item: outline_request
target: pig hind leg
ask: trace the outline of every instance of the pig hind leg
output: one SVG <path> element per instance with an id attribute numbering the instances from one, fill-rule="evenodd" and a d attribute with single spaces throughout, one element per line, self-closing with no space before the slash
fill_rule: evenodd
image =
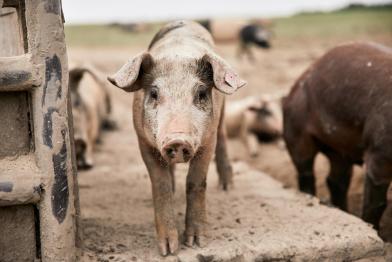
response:
<path id="1" fill-rule="evenodd" d="M 387 193 L 389 185 L 391 181 L 389 174 L 385 174 L 389 172 L 385 166 L 386 164 L 384 158 L 369 156 L 366 162 L 366 176 L 364 190 L 364 197 L 362 217 L 365 221 L 374 225 L 376 229 L 379 229 L 379 223 L 384 212 L 387 206 Z"/>
<path id="2" fill-rule="evenodd" d="M 315 144 L 313 139 L 310 135 L 306 134 L 302 134 L 299 136 L 285 136 L 285 140 L 289 153 L 297 171 L 298 175 L 298 181 L 299 189 L 303 192 L 308 193 L 314 195 L 316 194 L 315 183 L 315 179 L 313 167 L 315 157 L 318 152 L 317 146 Z"/>
<path id="3" fill-rule="evenodd" d="M 219 185 L 223 190 L 227 191 L 231 185 L 232 187 L 233 181 L 233 172 L 231 164 L 228 156 L 227 149 L 227 139 L 226 130 L 223 121 L 224 116 L 223 114 L 224 110 L 222 110 L 222 113 L 218 128 L 217 138 L 217 142 L 215 150 L 215 159 L 218 173 L 219 177 Z"/>
<path id="4" fill-rule="evenodd" d="M 330 192 L 331 200 L 332 204 L 336 206 L 345 211 L 347 211 L 347 194 L 351 179 L 352 173 L 352 164 L 337 153 L 333 153 L 329 152 L 327 156 L 330 162 L 330 170 L 329 174 L 327 178 L 327 184 Z"/>
<path id="5" fill-rule="evenodd" d="M 365 221 L 374 225 L 376 229 L 379 229 L 379 223 L 382 216 L 387 205 L 387 192 L 389 184 L 382 184 L 378 185 L 374 183 L 373 179 L 366 175 L 365 185 L 364 198 L 362 217 Z"/>

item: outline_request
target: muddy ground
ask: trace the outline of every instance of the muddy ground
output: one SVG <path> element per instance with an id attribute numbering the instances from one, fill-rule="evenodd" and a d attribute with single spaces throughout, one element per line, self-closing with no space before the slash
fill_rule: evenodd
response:
<path id="1" fill-rule="evenodd" d="M 112 88 L 114 111 L 113 115 L 119 127 L 116 131 L 103 134 L 102 141 L 97 147 L 97 152 L 95 158 L 96 166 L 91 170 L 79 173 L 80 195 L 82 214 L 82 222 L 85 244 L 85 254 L 83 258 L 87 261 L 104 260 L 117 261 L 131 261 L 137 258 L 130 255 L 133 246 L 138 242 L 150 247 L 152 252 L 157 252 L 153 238 L 149 237 L 154 230 L 152 202 L 147 172 L 141 160 L 132 123 L 131 107 L 132 95 Z M 340 42 L 336 40 L 317 41 L 310 39 L 305 41 L 278 43 L 269 51 L 253 50 L 257 58 L 255 64 L 245 58 L 239 59 L 235 56 L 237 46 L 233 44 L 219 45 L 219 52 L 232 64 L 238 69 L 240 73 L 248 82 L 248 86 L 227 99 L 231 101 L 250 95 L 263 93 L 282 94 L 286 93 L 299 75 L 318 57 L 330 47 Z M 279 143 L 266 144 L 260 145 L 260 155 L 254 159 L 248 157 L 244 148 L 238 141 L 229 141 L 229 153 L 233 162 L 244 161 L 282 182 L 287 187 L 296 187 L 295 170 L 284 147 Z M 105 73 L 111 73 L 118 69 L 127 58 L 143 50 L 143 46 L 124 48 L 69 48 L 68 52 L 71 61 L 82 61 L 94 64 Z M 356 167 L 349 193 L 349 211 L 358 216 L 361 211 L 363 173 L 360 167 Z M 328 202 L 329 197 L 325 182 L 328 171 L 328 164 L 324 157 L 320 156 L 316 160 L 317 185 L 318 195 L 322 201 Z M 148 221 L 149 226 L 145 228 L 136 228 L 131 222 L 142 218 Z M 133 210 L 133 204 L 142 201 L 146 207 L 142 210 Z M 391 37 L 380 36 L 377 40 L 388 44 L 392 43 Z M 219 198 L 220 192 L 214 190 L 207 198 Z M 215 212 L 221 208 L 219 204 L 207 207 Z M 112 253 L 122 254 L 121 258 L 117 256 L 105 256 Z M 186 176 L 180 175 L 176 178 L 183 181 Z M 181 186 L 178 190 L 183 197 L 184 190 Z M 183 212 L 179 210 L 179 216 L 183 216 Z M 209 188 L 217 185 L 210 184 Z M 216 203 L 220 201 L 210 201 Z"/>

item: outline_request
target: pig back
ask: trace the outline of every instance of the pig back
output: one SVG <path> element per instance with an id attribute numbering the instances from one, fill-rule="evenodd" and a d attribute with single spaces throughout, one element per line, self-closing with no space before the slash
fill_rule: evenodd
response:
<path id="1" fill-rule="evenodd" d="M 207 51 L 212 51 L 214 44 L 211 34 L 202 26 L 197 22 L 180 20 L 168 24 L 161 28 L 159 32 L 153 38 L 148 48 L 149 51 L 153 56 L 157 58 L 173 54 L 180 56 L 202 57 Z"/>
<path id="2" fill-rule="evenodd" d="M 336 47 L 329 52 L 318 61 L 307 74 L 304 85 L 309 95 L 310 106 L 317 110 L 326 111 L 325 113 L 332 114 L 341 121 L 354 124 L 359 122 L 363 124 L 369 114 L 380 109 L 379 106 L 385 106 L 385 102 L 392 101 L 392 54 L 391 50 L 375 44 L 365 43 L 354 43 Z"/>
<path id="3" fill-rule="evenodd" d="M 298 79 L 284 103 L 284 110 L 285 118 L 290 120 L 286 124 L 298 130 L 304 129 L 321 142 L 341 153 L 350 157 L 359 162 L 363 151 L 378 136 L 385 136 L 379 132 L 392 131 L 392 124 L 388 124 L 392 116 L 392 58 L 392 51 L 385 47 L 370 43 L 351 43 L 336 47 L 322 57 Z"/>
<path id="4" fill-rule="evenodd" d="M 93 124 L 99 126 L 102 121 L 107 118 L 109 113 L 108 98 L 108 90 L 106 90 L 105 83 L 95 74 L 89 72 L 91 71 L 86 71 L 83 76 L 79 83 L 77 92 L 79 93 L 81 100 L 85 107 L 85 110 L 87 110 L 87 114 L 89 117 L 88 122 L 96 121 L 99 123 Z"/>

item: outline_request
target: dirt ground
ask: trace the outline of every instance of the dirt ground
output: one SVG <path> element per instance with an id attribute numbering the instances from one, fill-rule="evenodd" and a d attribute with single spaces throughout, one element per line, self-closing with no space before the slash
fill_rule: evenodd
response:
<path id="1" fill-rule="evenodd" d="M 154 229 L 152 203 L 150 192 L 148 175 L 140 157 L 132 124 L 131 105 L 133 96 L 113 88 L 114 118 L 119 126 L 118 130 L 103 135 L 101 144 L 97 144 L 97 152 L 95 156 L 96 166 L 91 170 L 79 173 L 80 196 L 85 247 L 84 260 L 89 261 L 134 261 L 137 257 L 127 257 L 134 243 L 141 242 L 145 245 L 151 247 L 153 252 L 157 252 L 154 240 L 148 236 Z M 334 41 L 325 41 L 307 40 L 306 42 L 278 43 L 269 51 L 253 50 L 257 57 L 256 63 L 250 63 L 246 58 L 238 59 L 236 55 L 236 45 L 219 45 L 219 51 L 240 73 L 248 82 L 248 86 L 227 99 L 234 100 L 250 95 L 263 93 L 280 94 L 286 93 L 299 75 L 318 57 L 330 47 L 338 43 Z M 234 163 L 241 160 L 281 181 L 287 187 L 296 187 L 296 178 L 294 168 L 284 147 L 278 143 L 260 145 L 260 155 L 255 158 L 249 158 L 241 144 L 237 141 L 229 141 L 229 154 Z M 114 72 L 131 56 L 144 49 L 142 45 L 138 47 L 94 49 L 82 48 L 69 48 L 68 52 L 71 61 L 82 61 L 92 63 L 104 72 L 109 74 Z M 361 211 L 363 173 L 360 167 L 356 167 L 349 193 L 349 211 L 358 216 Z M 329 196 L 325 183 L 325 179 L 328 172 L 328 163 L 324 157 L 318 156 L 316 163 L 317 184 L 318 196 L 322 201 L 328 202 Z M 132 225 L 132 221 L 141 218 L 148 220 L 149 227 L 144 228 L 136 228 Z M 133 203 L 142 201 L 147 208 L 140 210 L 132 209 Z M 375 40 L 391 44 L 392 40 L 388 35 Z M 103 255 L 115 252 L 124 254 L 123 258 Z M 219 210 L 220 206 L 208 206 L 208 209 Z M 206 198 L 215 198 L 214 194 L 209 194 Z M 178 176 L 178 180 L 184 180 L 185 176 Z M 139 184 L 135 181 L 146 181 Z M 139 187 L 142 183 L 146 187 Z"/>

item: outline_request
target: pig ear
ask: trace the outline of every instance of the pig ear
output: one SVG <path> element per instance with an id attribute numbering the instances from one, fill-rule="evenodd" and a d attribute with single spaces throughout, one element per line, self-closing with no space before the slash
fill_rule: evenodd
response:
<path id="1" fill-rule="evenodd" d="M 74 92 L 77 91 L 80 82 L 84 74 L 87 70 L 83 67 L 78 66 L 76 67 L 72 67 L 69 71 L 69 84 L 70 90 Z"/>
<path id="2" fill-rule="evenodd" d="M 128 92 L 132 92 L 137 90 L 142 87 L 139 85 L 135 84 L 140 75 L 152 65 L 152 58 L 150 54 L 146 52 L 144 52 L 128 60 L 128 62 L 122 66 L 118 72 L 113 75 L 108 77 L 109 82 L 118 87 Z"/>
<path id="3" fill-rule="evenodd" d="M 202 60 L 209 62 L 211 64 L 213 72 L 213 77 L 214 83 L 217 89 L 222 92 L 229 95 L 233 93 L 240 88 L 246 85 L 246 81 L 240 78 L 236 72 L 228 65 L 226 61 L 214 54 L 207 54 L 203 56 Z"/>

